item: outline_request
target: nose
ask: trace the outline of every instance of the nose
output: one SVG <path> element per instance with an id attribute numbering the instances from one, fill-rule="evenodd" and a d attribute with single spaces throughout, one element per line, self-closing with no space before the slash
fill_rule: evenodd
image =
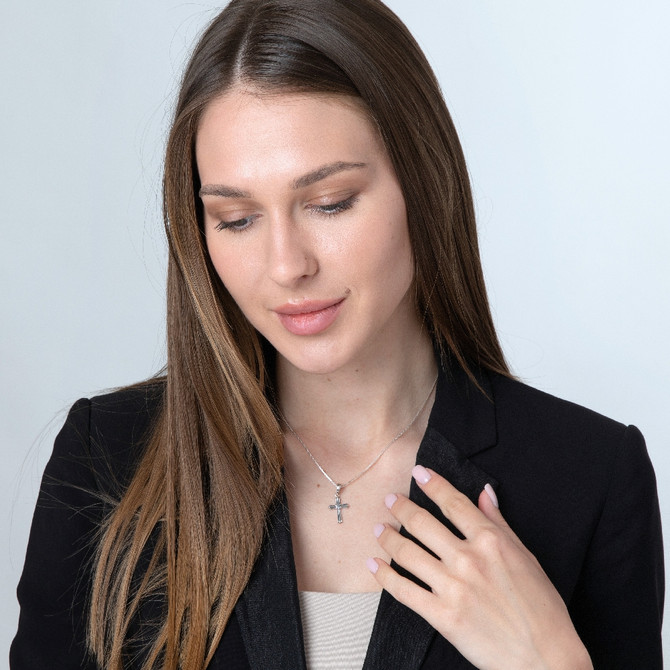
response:
<path id="1" fill-rule="evenodd" d="M 267 265 L 269 277 L 276 283 L 284 287 L 292 287 L 303 280 L 314 275 L 318 272 L 318 264 L 317 255 L 314 243 L 309 234 L 289 216 L 275 216 L 268 227 L 269 233 L 267 256 Z"/>

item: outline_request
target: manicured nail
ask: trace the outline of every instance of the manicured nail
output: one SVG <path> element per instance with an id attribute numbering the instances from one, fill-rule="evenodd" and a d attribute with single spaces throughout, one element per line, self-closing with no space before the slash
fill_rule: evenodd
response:
<path id="1" fill-rule="evenodd" d="M 391 493 L 386 495 L 385 500 L 385 505 L 390 509 L 397 500 L 397 496 L 395 494 Z"/>
<path id="2" fill-rule="evenodd" d="M 374 534 L 378 539 L 384 530 L 385 528 L 384 524 L 378 523 L 374 525 L 373 530 Z"/>
<path id="3" fill-rule="evenodd" d="M 416 465 L 412 470 L 412 474 L 416 481 L 421 484 L 425 484 L 431 479 L 431 475 L 428 470 L 424 467 L 420 465 Z"/>
<path id="4" fill-rule="evenodd" d="M 499 508 L 499 505 L 497 497 L 495 492 L 492 487 L 489 483 L 487 483 L 484 488 L 484 489 L 490 498 L 492 502 L 496 508 Z"/>
<path id="5" fill-rule="evenodd" d="M 366 565 L 369 570 L 372 574 L 376 574 L 378 570 L 379 566 L 374 558 L 368 558 L 366 561 Z"/>

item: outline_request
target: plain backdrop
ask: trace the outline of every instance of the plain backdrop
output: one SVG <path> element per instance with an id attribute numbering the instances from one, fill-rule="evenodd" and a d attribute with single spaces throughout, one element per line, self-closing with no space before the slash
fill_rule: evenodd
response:
<path id="1" fill-rule="evenodd" d="M 434 65 L 468 157 L 478 211 L 483 262 L 497 327 L 514 372 L 531 384 L 642 429 L 657 472 L 663 517 L 670 524 L 670 455 L 668 451 L 670 292 L 670 131 L 670 40 L 670 4 L 663 0 L 634 3 L 611 0 L 566 0 L 552 3 L 517 0 L 393 0 L 388 3 L 406 21 Z M 176 83 L 195 36 L 216 11 L 214 3 L 167 0 L 68 0 L 3 0 L 0 6 L 0 395 L 0 538 L 0 667 L 17 623 L 15 595 L 40 476 L 67 408 L 79 397 L 147 377 L 164 364 L 164 274 L 166 253 L 160 210 L 160 161 Z"/>

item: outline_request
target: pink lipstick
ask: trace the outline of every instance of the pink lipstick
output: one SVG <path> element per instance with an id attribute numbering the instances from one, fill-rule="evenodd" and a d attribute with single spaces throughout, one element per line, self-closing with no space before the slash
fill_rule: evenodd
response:
<path id="1" fill-rule="evenodd" d="M 316 335 L 326 330 L 335 320 L 344 301 L 344 297 L 336 300 L 316 301 L 305 301 L 295 304 L 285 304 L 275 309 L 281 323 L 291 333 L 297 335 Z"/>

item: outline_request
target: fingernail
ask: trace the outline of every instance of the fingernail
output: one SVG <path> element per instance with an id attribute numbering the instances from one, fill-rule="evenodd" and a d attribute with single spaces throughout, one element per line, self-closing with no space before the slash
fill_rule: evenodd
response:
<path id="1" fill-rule="evenodd" d="M 372 574 L 376 574 L 378 570 L 379 566 L 374 558 L 368 558 L 366 561 L 366 565 L 369 570 Z"/>
<path id="2" fill-rule="evenodd" d="M 373 530 L 374 534 L 378 539 L 384 530 L 385 528 L 384 524 L 378 523 L 374 525 Z"/>
<path id="3" fill-rule="evenodd" d="M 425 484 L 431 479 L 431 475 L 428 470 L 424 467 L 420 465 L 416 465 L 412 470 L 412 474 L 416 481 L 421 484 Z"/>
<path id="4" fill-rule="evenodd" d="M 497 497 L 495 492 L 492 487 L 489 483 L 487 483 L 484 488 L 484 489 L 490 498 L 492 502 L 496 508 L 499 508 L 499 505 Z"/>
<path id="5" fill-rule="evenodd" d="M 390 509 L 397 500 L 397 496 L 395 494 L 391 493 L 386 495 L 385 500 L 385 505 Z"/>

